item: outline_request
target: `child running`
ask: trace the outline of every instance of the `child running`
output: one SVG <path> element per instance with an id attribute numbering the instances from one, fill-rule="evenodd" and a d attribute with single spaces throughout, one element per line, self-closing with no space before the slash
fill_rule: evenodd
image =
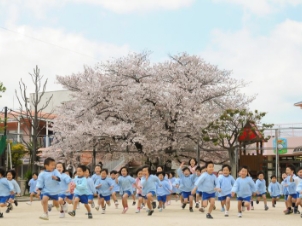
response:
<path id="1" fill-rule="evenodd" d="M 284 184 L 287 188 L 288 194 L 287 203 L 286 201 L 287 206 L 287 210 L 285 212 L 286 215 L 288 215 L 294 212 L 296 215 L 298 212 L 298 210 L 295 204 L 297 198 L 296 185 L 294 181 L 295 181 L 296 177 L 295 172 L 295 168 L 292 166 L 288 166 L 286 169 L 287 178 L 283 181 L 285 181 L 285 184 Z M 292 207 L 294 207 L 294 211 L 293 212 Z"/>
<path id="2" fill-rule="evenodd" d="M 153 201 L 153 196 L 155 196 L 156 192 L 156 183 L 160 183 L 160 180 L 155 175 L 151 175 L 151 169 L 147 166 L 143 166 L 142 168 L 142 172 L 143 176 L 141 179 L 142 190 L 142 194 L 146 200 L 147 206 L 148 208 L 147 213 L 148 211 L 148 216 L 152 216 L 152 215 L 154 212 L 154 206 L 152 205 Z"/>
<path id="3" fill-rule="evenodd" d="M 164 204 L 167 200 L 167 195 L 170 195 L 171 193 L 171 186 L 167 180 L 164 180 L 165 174 L 164 176 L 164 172 L 158 172 L 157 175 L 160 182 L 156 184 L 156 193 L 158 202 L 159 212 L 162 212 L 164 205 Z"/>
<path id="4" fill-rule="evenodd" d="M 88 196 L 89 192 L 87 184 L 87 180 L 85 176 L 85 171 L 86 173 L 87 167 L 84 165 L 79 165 L 77 168 L 77 175 L 73 180 L 75 185 L 74 190 L 74 196 L 73 211 L 69 212 L 68 214 L 73 217 L 76 215 L 76 210 L 79 202 L 83 203 L 88 213 L 88 219 L 92 219 L 92 215 L 90 207 L 88 204 Z"/>
<path id="5" fill-rule="evenodd" d="M 59 181 L 60 187 L 59 199 L 60 211 L 60 218 L 64 218 L 66 213 L 68 212 L 68 208 L 66 200 L 68 188 L 71 181 L 71 179 L 68 175 L 64 173 L 65 171 L 65 167 L 63 163 L 57 163 L 56 168 L 60 174 L 60 183 Z"/>
<path id="6" fill-rule="evenodd" d="M 39 198 L 39 196 L 36 191 L 36 186 L 37 182 L 38 174 L 34 172 L 32 175 L 32 177 L 30 181 L 28 182 L 30 197 L 30 201 L 25 204 L 30 205 L 31 205 L 33 200 L 33 197 Z"/>
<path id="7" fill-rule="evenodd" d="M 282 192 L 281 190 L 281 186 L 277 181 L 277 179 L 275 175 L 272 175 L 271 177 L 271 181 L 268 188 L 268 192 L 269 192 L 272 199 L 272 207 L 275 207 L 276 205 L 276 203 L 279 199 Z"/>
<path id="8" fill-rule="evenodd" d="M 96 192 L 95 185 L 91 177 L 90 176 L 90 170 L 91 169 L 87 168 L 85 174 L 85 176 L 87 180 L 87 187 L 89 192 L 88 195 L 88 204 L 90 204 L 92 209 L 93 208 L 95 207 L 94 200 L 93 202 L 94 198 L 95 194 L 96 196 Z"/>
<path id="9" fill-rule="evenodd" d="M 116 182 L 117 174 L 118 174 L 116 170 L 112 170 L 110 173 L 110 177 L 112 181 L 113 185 L 113 189 L 111 191 L 111 195 L 115 205 L 116 209 L 117 209 L 119 204 L 117 198 L 117 193 L 119 193 L 120 189 L 119 185 Z"/>
<path id="10" fill-rule="evenodd" d="M 16 207 L 18 204 L 17 200 L 15 200 L 15 195 L 19 195 L 20 197 L 21 191 L 21 190 L 18 184 L 15 179 L 16 173 L 14 170 L 10 170 L 6 172 L 6 176 L 8 181 L 9 181 L 13 184 L 14 188 L 14 194 L 12 195 L 10 195 L 10 197 L 8 201 L 8 205 L 7 208 L 6 213 L 9 213 L 13 208 L 13 203 L 14 203 Z"/>
<path id="11" fill-rule="evenodd" d="M 1 168 L 0 169 L 0 208 L 2 207 L 6 207 L 6 203 L 8 200 L 10 196 L 10 195 L 14 195 L 14 187 L 12 183 L 5 178 L 5 170 Z M 3 213 L 0 209 L 0 218 L 4 218 Z"/>
<path id="12" fill-rule="evenodd" d="M 169 179 L 172 186 L 172 192 L 171 196 L 174 196 L 176 201 L 178 201 L 180 192 L 179 188 L 180 180 L 179 178 L 175 177 L 175 172 L 170 172 L 169 175 Z"/>
<path id="13" fill-rule="evenodd" d="M 264 202 L 264 208 L 266 212 L 269 208 L 267 205 L 266 192 L 266 182 L 264 178 L 264 174 L 261 170 L 258 174 L 258 178 L 256 182 L 256 189 L 257 197 L 256 204 L 259 204 L 260 198 L 262 198 Z"/>
<path id="14" fill-rule="evenodd" d="M 250 204 L 252 196 L 256 191 L 255 183 L 254 182 L 251 177 L 248 176 L 248 170 L 246 166 L 242 166 L 240 172 L 240 177 L 236 179 L 236 180 L 232 189 L 232 197 L 234 197 L 236 193 L 237 194 L 238 206 L 238 217 L 241 218 L 242 216 L 242 202 L 244 202 L 244 206 L 247 207 L 247 210 L 250 210 Z"/>
<path id="15" fill-rule="evenodd" d="M 286 210 L 284 212 L 288 211 L 287 210 L 287 203 L 288 193 L 287 186 L 285 180 L 287 178 L 287 174 L 285 173 L 282 174 L 282 178 L 283 182 L 282 180 L 281 185 L 282 194 L 284 197 L 285 204 Z"/>
<path id="16" fill-rule="evenodd" d="M 215 205 L 215 199 L 216 191 L 220 191 L 218 180 L 216 176 L 213 172 L 214 172 L 214 163 L 210 161 L 206 163 L 206 172 L 201 175 L 199 179 L 195 182 L 195 186 L 191 193 L 195 194 L 196 193 L 197 187 L 201 186 L 202 196 L 202 204 L 201 211 L 202 213 L 207 206 L 208 206 L 208 201 L 210 204 L 207 215 L 206 216 L 207 219 L 213 219 L 211 213 Z"/>
<path id="17" fill-rule="evenodd" d="M 102 169 L 101 172 L 101 177 L 97 180 L 95 184 L 95 188 L 97 189 L 99 196 L 99 202 L 97 208 L 96 206 L 96 210 L 99 210 L 100 205 L 102 208 L 102 214 L 105 214 L 106 206 L 106 202 L 110 207 L 110 202 L 111 190 L 112 190 L 114 186 L 113 182 L 110 177 L 109 179 L 107 176 L 108 176 L 108 170 L 106 169 Z"/>
<path id="18" fill-rule="evenodd" d="M 137 208 L 136 213 L 140 213 L 140 211 L 143 205 L 144 205 L 143 202 L 142 187 L 141 183 L 142 173 L 142 169 L 138 169 L 137 173 L 137 177 L 135 181 L 136 189 L 137 187 L 136 192 L 136 194 L 138 198 Z"/>
<path id="19" fill-rule="evenodd" d="M 121 176 L 120 176 L 116 179 L 116 183 L 120 186 L 120 192 L 122 195 L 122 201 L 123 209 L 122 213 L 124 214 L 127 212 L 128 208 L 128 197 L 132 196 L 133 192 L 133 185 L 135 185 L 135 179 L 132 177 L 128 175 L 128 168 L 126 167 L 122 167 L 120 171 Z"/>
<path id="20" fill-rule="evenodd" d="M 52 158 L 46 158 L 44 162 L 45 171 L 41 172 L 38 177 L 37 185 L 36 186 L 36 190 L 38 194 L 41 194 L 41 202 L 43 209 L 43 213 L 40 217 L 40 219 L 47 220 L 49 220 L 48 213 L 48 201 L 51 200 L 58 202 L 58 196 L 60 192 L 60 185 L 59 183 L 61 174 L 54 168 L 56 167 L 55 160 Z"/>
<path id="21" fill-rule="evenodd" d="M 221 191 L 220 191 L 218 199 L 221 203 L 222 206 L 225 206 L 225 217 L 228 217 L 229 215 L 230 206 L 231 194 L 232 188 L 235 182 L 235 181 L 232 175 L 230 175 L 231 171 L 231 167 L 228 165 L 223 165 L 222 168 L 222 175 L 219 176 L 218 179 L 219 186 Z"/>

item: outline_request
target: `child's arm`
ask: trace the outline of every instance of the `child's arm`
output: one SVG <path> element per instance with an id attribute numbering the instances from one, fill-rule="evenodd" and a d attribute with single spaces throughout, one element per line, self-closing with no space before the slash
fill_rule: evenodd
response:
<path id="1" fill-rule="evenodd" d="M 232 193 L 232 197 L 234 197 L 237 192 L 238 194 L 239 188 L 239 182 L 238 178 L 235 182 L 231 191 Z"/>

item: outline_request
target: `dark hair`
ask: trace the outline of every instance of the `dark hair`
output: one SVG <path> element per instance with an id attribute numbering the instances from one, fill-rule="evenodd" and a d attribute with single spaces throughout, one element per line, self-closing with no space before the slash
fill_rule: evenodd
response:
<path id="1" fill-rule="evenodd" d="M 172 170 L 169 174 L 173 175 L 171 176 L 174 177 L 175 177 L 175 172 L 173 171 Z"/>
<path id="2" fill-rule="evenodd" d="M 164 178 L 165 176 L 165 174 L 162 170 L 161 172 L 157 172 L 156 174 L 157 176 L 162 175 L 163 175 Z"/>
<path id="3" fill-rule="evenodd" d="M 87 169 L 88 168 L 84 165 L 79 165 L 77 168 L 83 169 L 82 170 L 84 173 Z"/>
<path id="4" fill-rule="evenodd" d="M 60 162 L 59 162 L 55 165 L 61 164 L 63 168 L 63 172 L 65 172 L 66 168 L 64 163 Z"/>
<path id="5" fill-rule="evenodd" d="M 142 170 L 146 168 L 148 170 L 149 176 L 151 173 L 151 168 L 148 166 L 146 165 L 141 168 Z"/>
<path id="6" fill-rule="evenodd" d="M 200 169 L 201 171 L 207 168 L 204 166 L 200 167 Z"/>
<path id="7" fill-rule="evenodd" d="M 69 170 L 65 170 L 64 173 L 68 172 L 70 177 L 72 178 L 73 177 L 73 173 Z"/>
<path id="8" fill-rule="evenodd" d="M 197 164 L 197 159 L 195 158 L 191 158 L 188 163 L 189 167 L 190 166 L 192 165 L 190 164 L 191 160 L 194 160 L 195 162 L 195 167 L 198 163 Z"/>
<path id="9" fill-rule="evenodd" d="M 125 166 L 121 167 L 119 174 L 120 173 L 121 175 L 121 171 L 124 169 L 126 169 L 127 173 L 128 176 L 129 172 L 129 171 L 127 167 Z"/>
<path id="10" fill-rule="evenodd" d="M 110 173 L 110 175 L 113 174 L 117 174 L 117 171 L 116 170 L 112 170 Z"/>
<path id="11" fill-rule="evenodd" d="M 199 166 L 197 166 L 195 170 L 196 171 L 201 171 L 201 167 Z"/>
<path id="12" fill-rule="evenodd" d="M 273 175 L 269 178 L 274 179 L 272 178 L 277 178 L 276 175 Z"/>
<path id="13" fill-rule="evenodd" d="M 142 168 L 141 167 L 137 169 L 136 174 L 137 175 L 141 170 L 142 172 Z"/>
<path id="14" fill-rule="evenodd" d="M 38 176 L 38 173 L 37 172 L 33 172 L 32 175 L 33 176 L 34 175 Z"/>
<path id="15" fill-rule="evenodd" d="M 2 168 L 0 168 L 0 174 L 1 176 L 5 176 L 5 170 Z"/>
<path id="16" fill-rule="evenodd" d="M 52 162 L 56 162 L 55 161 L 53 158 L 49 157 L 45 159 L 44 162 L 44 166 L 48 165 L 47 166 Z"/>
<path id="17" fill-rule="evenodd" d="M 106 172 L 107 175 L 108 173 L 108 169 L 105 169 L 105 168 L 101 170 L 101 174 L 102 172 Z"/>
<path id="18" fill-rule="evenodd" d="M 246 169 L 248 172 L 248 167 L 246 166 L 241 166 L 240 168 L 240 172 L 242 169 Z"/>
<path id="19" fill-rule="evenodd" d="M 296 172 L 298 173 L 298 172 L 302 170 L 302 167 L 299 167 Z"/>
<path id="20" fill-rule="evenodd" d="M 259 171 L 257 174 L 257 177 L 262 174 L 264 177 L 264 172 L 263 171 Z"/>
<path id="21" fill-rule="evenodd" d="M 99 165 L 94 166 L 96 167 L 94 168 L 99 167 L 102 169 L 102 166 L 98 164 Z"/>
<path id="22" fill-rule="evenodd" d="M 87 167 L 86 172 L 88 169 L 89 175 L 90 176 L 91 175 L 91 171 L 90 168 Z"/>
<path id="23" fill-rule="evenodd" d="M 187 167 L 185 167 L 181 170 L 184 172 L 187 170 L 191 173 L 190 169 Z"/>
<path id="24" fill-rule="evenodd" d="M 214 163 L 212 161 L 208 161 L 208 163 L 207 161 L 205 166 L 207 169 L 208 166 L 212 164 L 214 167 Z"/>
<path id="25" fill-rule="evenodd" d="M 164 167 L 160 165 L 156 167 L 156 171 L 159 167 L 162 169 L 161 173 L 164 169 Z"/>
<path id="26" fill-rule="evenodd" d="M 11 173 L 12 175 L 12 179 L 15 179 L 16 173 L 14 170 L 8 170 L 6 173 L 6 177 L 8 173 Z"/>
<path id="27" fill-rule="evenodd" d="M 228 168 L 229 171 L 231 171 L 231 169 L 232 169 L 230 165 L 226 164 L 225 163 L 222 167 L 222 171 L 224 168 Z"/>
<path id="28" fill-rule="evenodd" d="M 285 168 L 288 168 L 295 173 L 295 167 L 293 165 L 289 165 Z"/>

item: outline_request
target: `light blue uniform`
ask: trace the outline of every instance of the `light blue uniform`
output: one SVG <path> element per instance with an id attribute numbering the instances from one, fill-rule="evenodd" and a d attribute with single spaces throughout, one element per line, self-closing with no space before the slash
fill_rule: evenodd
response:
<path id="1" fill-rule="evenodd" d="M 59 181 L 52 179 L 52 176 L 55 176 L 60 179 L 61 175 L 56 169 L 53 171 L 46 171 L 46 170 L 40 173 L 37 180 L 37 184 L 36 187 L 41 190 L 41 194 L 44 195 L 51 195 L 49 196 L 58 195 L 60 192 L 60 185 Z"/>
<path id="2" fill-rule="evenodd" d="M 266 182 L 263 178 L 263 180 L 257 179 L 256 182 L 256 192 L 259 193 L 258 196 L 261 196 L 266 194 Z"/>
<path id="3" fill-rule="evenodd" d="M 141 184 L 143 188 L 142 189 L 142 195 L 145 196 L 149 193 L 152 193 L 154 196 L 156 192 L 156 183 L 160 183 L 160 181 L 157 177 L 153 175 L 149 175 L 148 179 L 147 179 L 144 177 L 141 178 Z"/>
<path id="4" fill-rule="evenodd" d="M 98 188 L 96 188 L 98 192 L 99 195 L 100 193 L 100 195 L 105 197 L 106 196 L 110 196 L 111 194 L 110 186 L 111 187 L 115 186 L 114 185 L 111 179 L 112 178 L 105 177 L 107 178 L 101 178 L 96 181 L 95 186 L 102 185 Z"/>
<path id="5" fill-rule="evenodd" d="M 0 203 L 6 203 L 2 201 L 4 200 L 4 199 L 9 197 L 10 196 L 10 192 L 13 191 L 14 191 L 14 187 L 12 183 L 5 178 L 3 177 L 1 178 L 0 179 L 0 201 L 1 199 Z"/>
<path id="6" fill-rule="evenodd" d="M 37 179 L 36 180 L 32 178 L 28 183 L 29 187 L 30 187 L 30 191 L 28 192 L 32 193 L 36 193 L 36 189 Z"/>
<path id="7" fill-rule="evenodd" d="M 215 188 L 219 188 L 219 185 L 217 177 L 213 174 L 209 174 L 206 172 L 204 172 L 198 179 L 195 183 L 195 187 L 197 188 L 200 187 L 201 191 L 204 192 L 209 193 L 207 194 L 212 194 L 216 192 L 215 189 Z"/>
<path id="8" fill-rule="evenodd" d="M 80 196 L 85 195 L 89 195 L 89 192 L 87 182 L 87 178 L 83 176 L 81 177 L 76 176 L 73 180 L 76 186 L 74 192 L 75 195 L 79 195 Z"/>
<path id="9" fill-rule="evenodd" d="M 15 194 L 20 194 L 21 192 L 20 186 L 19 185 L 16 180 L 13 179 L 10 181 L 13 185 Z"/>
<path id="10" fill-rule="evenodd" d="M 280 197 L 281 193 L 282 193 L 281 186 L 278 182 L 272 183 L 272 182 L 269 184 L 268 191 L 269 192 L 271 197 L 273 198 Z"/>
<path id="11" fill-rule="evenodd" d="M 185 176 L 180 168 L 177 171 L 177 173 L 179 177 L 181 184 L 180 182 L 180 187 L 179 189 L 183 192 L 191 192 L 194 187 L 194 183 L 196 176 L 195 174 L 192 174 L 188 176 Z"/>
<path id="12" fill-rule="evenodd" d="M 60 194 L 69 195 L 71 194 L 67 192 L 69 184 L 71 181 L 72 180 L 69 175 L 68 175 L 64 173 L 63 172 L 60 176 L 60 183 L 59 181 L 60 187 Z"/>
<path id="13" fill-rule="evenodd" d="M 251 177 L 247 177 L 243 178 L 239 177 L 240 178 L 237 178 L 232 189 L 232 193 L 233 192 L 237 194 L 237 198 L 247 198 L 252 196 L 252 194 L 256 192 L 256 187 L 254 182 Z"/>
<path id="14" fill-rule="evenodd" d="M 115 179 L 109 178 L 111 179 L 113 184 L 113 188 L 111 192 L 113 193 L 114 192 L 119 192 L 120 190 L 120 188 L 118 184 L 117 184 Z"/>
<path id="15" fill-rule="evenodd" d="M 221 175 L 218 178 L 219 188 L 222 190 L 218 193 L 218 197 L 222 197 L 231 195 L 233 184 L 234 186 L 235 180 L 232 175 L 227 176 Z"/>
<path id="16" fill-rule="evenodd" d="M 135 184 L 135 179 L 132 177 L 128 175 L 127 176 L 123 177 L 125 176 L 119 176 L 118 179 L 118 184 L 120 188 L 120 193 L 122 194 L 127 193 L 129 196 L 133 194 L 133 184 Z"/>
<path id="17" fill-rule="evenodd" d="M 87 180 L 87 186 L 89 193 L 88 195 L 92 195 L 96 194 L 95 184 L 94 183 L 92 179 L 93 178 L 88 177 Z"/>

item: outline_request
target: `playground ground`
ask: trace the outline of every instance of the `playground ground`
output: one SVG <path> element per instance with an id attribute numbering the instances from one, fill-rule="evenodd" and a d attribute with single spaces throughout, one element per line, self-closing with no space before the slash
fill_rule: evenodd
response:
<path id="1" fill-rule="evenodd" d="M 284 205 L 284 201 L 278 202 L 276 208 L 272 208 L 270 202 L 269 205 L 270 209 L 268 211 L 264 211 L 263 203 L 261 201 L 257 206 L 255 203 L 255 210 L 245 211 L 242 218 L 237 218 L 237 202 L 232 200 L 231 204 L 230 217 L 224 217 L 224 215 L 219 208 L 212 213 L 213 219 L 206 219 L 205 214 L 200 212 L 194 208 L 194 212 L 190 213 L 188 209 L 182 210 L 180 207 L 180 202 L 172 201 L 171 205 L 161 212 L 160 213 L 157 209 L 152 216 L 147 216 L 146 210 L 142 210 L 139 214 L 135 213 L 135 207 L 131 206 L 131 203 L 129 199 L 129 211 L 125 214 L 121 214 L 122 208 L 116 209 L 114 206 L 108 207 L 105 214 L 101 214 L 101 211 L 92 210 L 93 219 L 88 219 L 85 213 L 85 208 L 82 204 L 75 217 L 72 217 L 66 214 L 65 218 L 59 218 L 59 212 L 54 208 L 49 214 L 49 220 L 47 221 L 38 219 L 42 212 L 42 208 L 40 202 L 36 201 L 30 206 L 23 202 L 19 202 L 19 205 L 13 209 L 10 213 L 4 213 L 4 218 L 0 218 L 0 225 L 20 225 L 24 226 L 47 225 L 85 225 L 89 226 L 98 225 L 141 226 L 167 226 L 200 225 L 206 225 L 259 226 L 295 225 L 302 225 L 302 218 L 298 215 L 283 215 Z M 216 206 L 221 207 L 217 200 Z M 69 209 L 72 208 L 70 204 Z"/>

